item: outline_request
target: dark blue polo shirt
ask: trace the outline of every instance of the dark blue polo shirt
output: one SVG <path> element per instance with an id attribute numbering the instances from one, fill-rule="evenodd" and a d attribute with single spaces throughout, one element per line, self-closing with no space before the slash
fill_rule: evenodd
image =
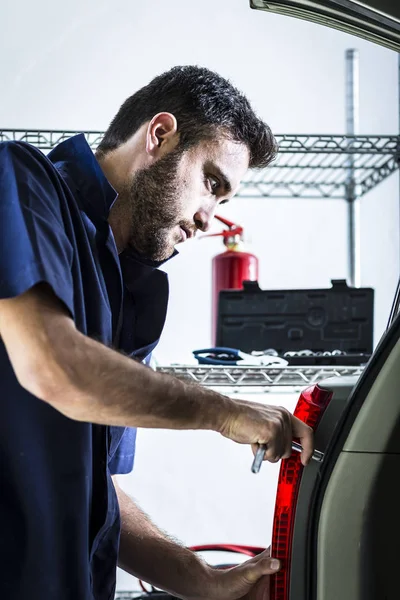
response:
<path id="1" fill-rule="evenodd" d="M 133 465 L 135 430 L 76 422 L 66 417 L 22 388 L 17 381 L 3 344 L 0 339 L 0 399 L 2 408 L 0 422 L 0 600 L 109 600 L 114 597 L 116 568 L 120 526 L 117 500 L 111 478 L 112 474 L 129 472 Z M 160 265 L 141 259 L 131 249 L 118 256 L 113 236 L 106 218 L 117 194 L 106 179 L 83 135 L 79 135 L 60 144 L 46 157 L 37 149 L 25 143 L 9 142 L 0 144 L 0 298 L 11 298 L 21 294 L 40 282 L 46 282 L 67 308 L 79 331 L 138 360 L 144 360 L 156 346 L 164 324 L 168 295 L 168 282 L 165 274 L 155 268 Z"/>

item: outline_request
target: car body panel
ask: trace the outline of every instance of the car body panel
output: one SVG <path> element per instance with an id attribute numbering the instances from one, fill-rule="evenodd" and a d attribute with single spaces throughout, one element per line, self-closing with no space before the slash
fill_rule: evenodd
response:
<path id="1" fill-rule="evenodd" d="M 400 400 L 400 339 L 396 344 L 382 367 L 371 388 L 363 404 L 350 432 L 343 449 L 349 452 L 400 453 L 400 429 L 399 422 L 400 416 L 399 412 Z"/>
<path id="2" fill-rule="evenodd" d="M 363 2 L 358 2 L 351 0 L 283 0 L 279 1 L 261 0 L 250 0 L 250 6 L 255 9 L 273 12 L 310 21 L 334 28 L 358 36 L 396 51 L 400 53 L 400 2 L 396 0 L 367 0 Z"/>
<path id="3" fill-rule="evenodd" d="M 398 509 L 400 502 L 400 486 L 396 483 L 400 467 L 400 455 L 358 452 L 342 452 L 329 479 L 323 502 L 319 521 L 317 551 L 315 568 L 317 572 L 317 594 L 310 597 L 319 600 L 390 600 L 397 600 L 400 596 L 399 567 L 398 567 L 400 524 Z"/>

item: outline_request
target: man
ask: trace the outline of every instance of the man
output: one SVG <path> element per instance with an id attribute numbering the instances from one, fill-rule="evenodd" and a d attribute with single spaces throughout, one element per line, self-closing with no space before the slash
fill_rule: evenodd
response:
<path id="1" fill-rule="evenodd" d="M 266 553 L 227 573 L 213 569 L 158 530 L 113 481 L 111 476 L 132 470 L 136 427 L 213 430 L 237 442 L 252 445 L 267 443 L 265 459 L 273 462 L 290 454 L 292 437 L 299 437 L 303 444 L 302 463 L 307 464 L 313 450 L 312 431 L 285 410 L 227 398 L 212 391 L 154 372 L 141 363 L 156 346 L 164 323 L 168 291 L 166 277 L 157 267 L 174 254 L 174 245 L 208 229 L 217 207 L 232 198 L 246 169 L 266 166 L 275 157 L 276 145 L 269 128 L 257 118 L 246 99 L 228 82 L 205 68 L 178 67 L 158 77 L 124 103 L 111 124 L 94 157 L 82 134 L 60 144 L 46 157 L 27 143 L 0 144 L 0 393 L 3 408 L 0 429 L 1 485 L 0 599 L 9 600 L 108 600 L 114 597 L 116 561 L 129 572 L 180 597 L 195 600 L 224 600 L 265 597 L 268 582 L 259 579 L 280 567 Z"/>

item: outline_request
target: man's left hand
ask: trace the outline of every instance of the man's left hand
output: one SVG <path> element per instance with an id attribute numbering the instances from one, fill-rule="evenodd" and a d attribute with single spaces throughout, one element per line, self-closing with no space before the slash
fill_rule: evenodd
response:
<path id="1" fill-rule="evenodd" d="M 213 569 L 212 583 L 207 595 L 207 600 L 269 600 L 270 579 L 270 575 L 277 573 L 280 567 L 279 561 L 270 557 L 270 549 L 268 549 L 240 565 L 227 570 L 219 570 Z"/>
<path id="2" fill-rule="evenodd" d="M 241 600 L 270 600 L 270 575 L 265 575 L 260 578 L 255 585 L 253 585 L 249 592 L 244 596 L 243 596 Z"/>

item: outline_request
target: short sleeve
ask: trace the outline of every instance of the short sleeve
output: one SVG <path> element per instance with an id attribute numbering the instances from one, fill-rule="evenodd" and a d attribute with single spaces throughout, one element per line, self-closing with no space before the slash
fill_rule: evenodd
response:
<path id="1" fill-rule="evenodd" d="M 124 431 L 116 449 L 110 460 L 108 465 L 111 475 L 126 474 L 131 472 L 133 468 L 135 452 L 137 429 L 127 427 Z M 114 430 L 118 428 L 110 428 Z"/>
<path id="2" fill-rule="evenodd" d="M 73 251 L 71 243 L 66 234 L 63 218 L 66 201 L 57 174 L 49 161 L 37 150 L 26 144 L 15 142 L 0 143 L 0 298 L 8 298 L 18 296 L 40 282 L 48 283 L 73 316 L 73 286 L 71 270 Z"/>
<path id="3" fill-rule="evenodd" d="M 109 470 L 112 475 L 125 474 L 132 472 L 134 464 L 135 452 L 136 447 L 137 429 L 128 427 L 124 429 L 119 427 L 110 427 L 111 449 L 111 457 L 109 461 Z M 152 353 L 151 353 L 145 357 L 142 362 L 149 367 L 152 359 Z"/>

